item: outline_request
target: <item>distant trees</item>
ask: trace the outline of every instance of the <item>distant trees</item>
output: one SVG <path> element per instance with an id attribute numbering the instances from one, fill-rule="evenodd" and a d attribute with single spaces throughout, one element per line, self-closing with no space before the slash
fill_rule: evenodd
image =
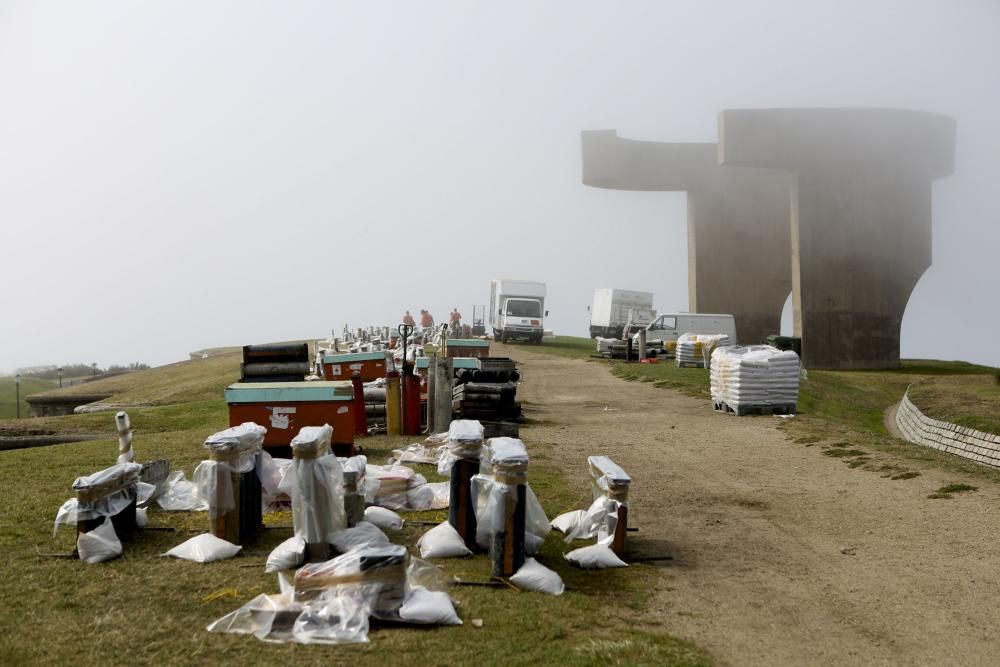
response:
<path id="1" fill-rule="evenodd" d="M 81 377 L 89 377 L 96 374 L 113 373 L 119 373 L 136 370 L 149 369 L 148 364 L 134 362 L 127 365 L 114 364 L 103 370 L 96 364 L 76 363 L 62 365 L 62 376 L 66 378 Z M 18 368 L 15 372 L 27 377 L 35 377 L 44 379 L 55 380 L 59 377 L 59 365 L 42 365 L 37 366 Z"/>

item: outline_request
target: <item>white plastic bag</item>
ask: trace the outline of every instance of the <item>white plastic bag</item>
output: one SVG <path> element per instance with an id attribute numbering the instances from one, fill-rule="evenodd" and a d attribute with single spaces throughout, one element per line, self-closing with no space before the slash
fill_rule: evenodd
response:
<path id="1" fill-rule="evenodd" d="M 365 520 L 383 530 L 400 530 L 403 526 L 403 520 L 397 513 L 385 508 L 375 506 L 366 508 L 364 515 Z"/>
<path id="2" fill-rule="evenodd" d="M 53 537 L 57 533 L 59 526 L 65 524 L 75 526 L 77 522 L 77 512 L 78 502 L 76 498 L 71 498 L 64 502 L 58 511 L 54 522 L 53 533 Z"/>
<path id="3" fill-rule="evenodd" d="M 122 553 L 122 546 L 110 519 L 106 518 L 102 524 L 89 532 L 79 534 L 77 540 L 77 548 L 80 560 L 89 564 L 99 563 L 116 557 Z"/>
<path id="4" fill-rule="evenodd" d="M 521 568 L 510 578 L 510 582 L 522 590 L 540 592 L 555 595 L 560 595 L 565 591 L 565 586 L 560 576 L 554 571 L 537 562 L 534 558 L 527 558 Z"/>
<path id="5" fill-rule="evenodd" d="M 418 586 L 412 589 L 399 610 L 399 615 L 402 620 L 413 623 L 447 625 L 463 625 L 462 621 L 455 611 L 454 606 L 448 594 L 444 592 L 434 592 Z"/>
<path id="6" fill-rule="evenodd" d="M 136 526 L 139 528 L 145 528 L 148 524 L 148 517 L 146 508 L 136 508 Z"/>
<path id="7" fill-rule="evenodd" d="M 334 534 L 330 542 L 338 552 L 345 553 L 356 547 L 371 547 L 384 546 L 390 543 L 388 537 L 375 525 L 367 521 L 361 521 L 356 526 L 339 531 Z"/>
<path id="8" fill-rule="evenodd" d="M 186 479 L 183 471 L 179 470 L 172 472 L 164 484 L 164 492 L 157 498 L 157 502 L 162 509 L 168 511 L 204 511 L 208 510 L 208 504 L 196 497 L 194 484 Z"/>
<path id="9" fill-rule="evenodd" d="M 552 528 L 567 535 L 571 534 L 577 527 L 586 514 L 586 510 L 574 510 L 561 514 L 551 521 Z"/>
<path id="10" fill-rule="evenodd" d="M 208 533 L 204 533 L 191 538 L 169 550 L 165 555 L 200 563 L 206 563 L 230 558 L 236 555 L 242 547 Z"/>
<path id="11" fill-rule="evenodd" d="M 618 567 L 626 567 L 628 564 L 621 560 L 608 546 L 601 544 L 593 545 L 576 549 L 565 554 L 565 558 L 573 564 L 584 569 L 598 569 Z"/>
<path id="12" fill-rule="evenodd" d="M 296 568 L 304 562 L 304 556 L 306 547 L 305 542 L 301 537 L 293 536 L 280 544 L 272 550 L 267 559 L 265 567 L 265 573 L 281 572 L 282 571 Z"/>
<path id="13" fill-rule="evenodd" d="M 440 558 L 463 557 L 468 556 L 472 553 L 466 546 L 463 539 L 450 523 L 444 522 L 426 532 L 420 539 L 416 545 L 420 548 L 421 558 Z"/>
<path id="14" fill-rule="evenodd" d="M 407 503 L 408 509 L 418 511 L 427 510 L 431 509 L 435 499 L 435 495 L 429 484 L 423 484 L 407 491 Z"/>

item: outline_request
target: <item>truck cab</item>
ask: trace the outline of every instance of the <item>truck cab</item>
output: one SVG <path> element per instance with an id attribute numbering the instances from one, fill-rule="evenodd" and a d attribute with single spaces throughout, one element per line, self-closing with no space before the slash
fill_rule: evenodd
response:
<path id="1" fill-rule="evenodd" d="M 529 281 L 497 280 L 491 285 L 490 320 L 495 340 L 503 342 L 516 339 L 527 340 L 539 345 L 542 341 L 544 328 L 544 318 L 548 313 L 544 310 L 545 284 Z"/>

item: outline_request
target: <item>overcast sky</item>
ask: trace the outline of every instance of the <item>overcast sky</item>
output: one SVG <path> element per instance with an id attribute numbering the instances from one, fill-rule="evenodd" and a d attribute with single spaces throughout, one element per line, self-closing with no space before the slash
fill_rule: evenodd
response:
<path id="1" fill-rule="evenodd" d="M 168 363 L 198 348 L 327 335 L 345 325 L 398 322 L 404 309 L 429 308 L 439 321 L 455 305 L 469 318 L 473 304 L 486 304 L 491 277 L 537 279 L 548 283 L 550 324 L 558 333 L 586 335 L 590 299 L 595 286 L 651 290 L 661 311 L 687 309 L 685 194 L 604 191 L 581 185 L 580 130 L 615 129 L 628 138 L 669 141 L 716 141 L 717 112 L 732 107 L 879 106 L 941 112 L 959 121 L 955 174 L 934 185 L 933 264 L 914 291 L 903 324 L 902 355 L 1000 364 L 1000 228 L 1000 2 L 993 0 L 869 2 L 316 2 L 0 2 L 0 222 L 2 226 L 0 371 L 44 363 Z"/>

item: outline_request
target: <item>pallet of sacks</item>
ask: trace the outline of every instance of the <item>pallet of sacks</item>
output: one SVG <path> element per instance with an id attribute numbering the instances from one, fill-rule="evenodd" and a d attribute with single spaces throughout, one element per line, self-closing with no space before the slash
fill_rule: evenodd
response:
<path id="1" fill-rule="evenodd" d="M 711 356 L 714 350 L 718 348 L 731 345 L 729 337 L 724 334 L 692 334 L 688 333 L 680 336 L 676 343 L 675 356 L 678 367 L 699 368 L 704 368 L 711 365 Z"/>
<path id="2" fill-rule="evenodd" d="M 757 414 L 795 414 L 797 402 L 800 376 L 799 357 L 792 351 L 781 351 L 768 345 L 718 347 L 712 354 L 710 378 L 711 395 L 714 409 L 721 412 L 738 415 Z"/>

